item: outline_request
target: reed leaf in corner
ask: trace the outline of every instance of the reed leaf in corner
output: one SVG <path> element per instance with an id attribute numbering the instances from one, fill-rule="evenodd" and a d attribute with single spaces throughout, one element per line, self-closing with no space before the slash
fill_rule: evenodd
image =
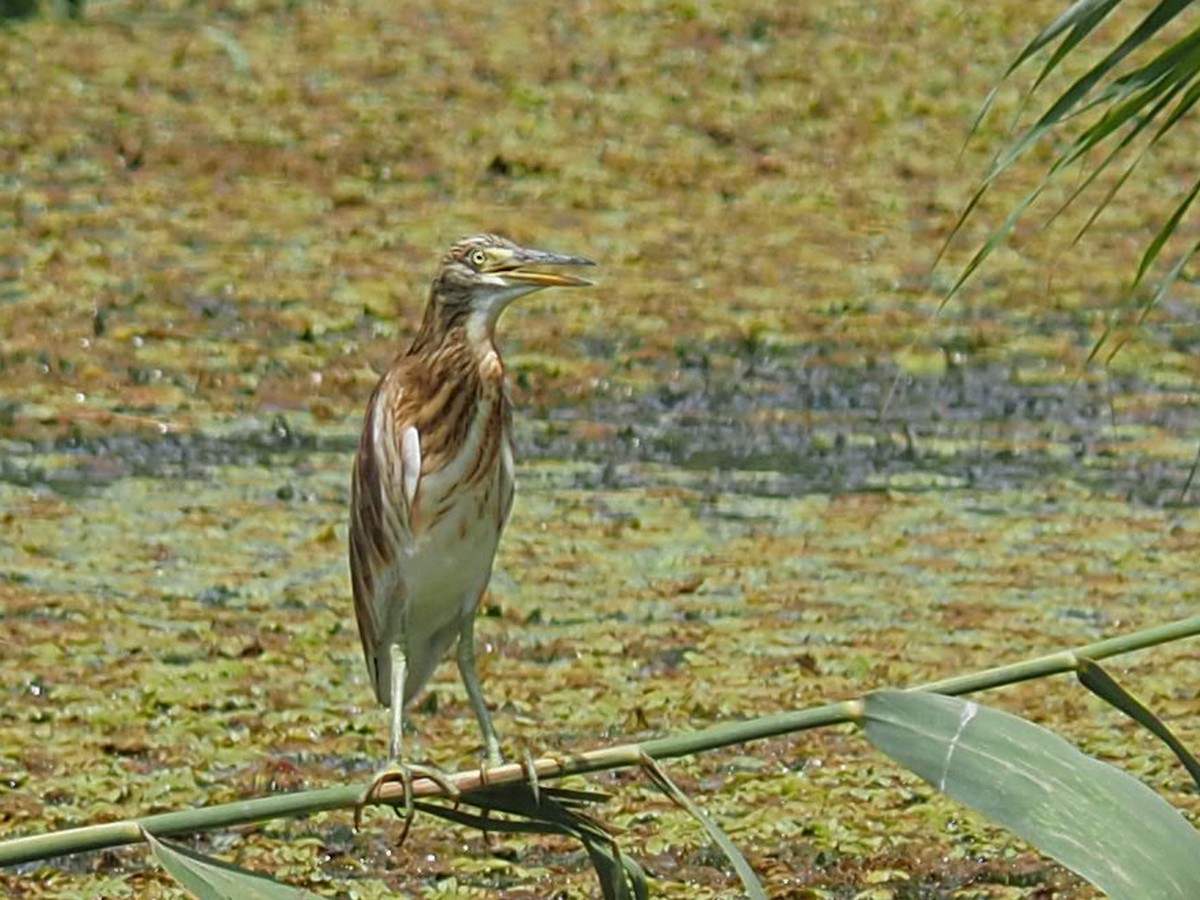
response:
<path id="1" fill-rule="evenodd" d="M 1024 719 L 963 699 L 916 691 L 877 691 L 864 697 L 860 721 L 871 744 L 952 798 L 983 813 L 1116 898 L 1200 898 L 1200 835 L 1175 809 L 1136 778 L 1084 754 L 1057 735 Z"/>

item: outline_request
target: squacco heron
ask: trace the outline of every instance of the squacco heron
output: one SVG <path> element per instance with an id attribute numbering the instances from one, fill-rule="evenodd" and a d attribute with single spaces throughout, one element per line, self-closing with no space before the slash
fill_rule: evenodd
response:
<path id="1" fill-rule="evenodd" d="M 403 763 L 403 709 L 428 681 L 440 660 L 457 639 L 457 664 L 482 734 L 487 763 L 501 763 L 500 743 L 482 692 L 474 655 L 474 620 L 512 504 L 514 483 L 511 405 L 507 395 L 504 366 L 494 341 L 498 317 L 513 300 L 546 288 L 587 286 L 590 281 L 546 267 L 594 265 L 589 259 L 525 248 L 494 234 L 466 237 L 451 246 L 435 276 L 420 329 L 410 347 L 394 360 L 370 396 L 353 470 L 349 549 L 355 609 L 367 667 L 378 701 L 390 710 L 389 762 L 363 800 L 367 803 L 383 781 L 400 779 L 409 788 L 413 774 L 434 775 L 427 769 Z"/>

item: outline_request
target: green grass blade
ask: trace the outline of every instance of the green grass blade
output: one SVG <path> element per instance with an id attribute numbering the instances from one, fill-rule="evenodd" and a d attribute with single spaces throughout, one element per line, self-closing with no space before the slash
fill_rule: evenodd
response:
<path id="1" fill-rule="evenodd" d="M 1050 218 L 1048 224 L 1069 207 L 1122 152 L 1159 117 L 1163 111 L 1200 73 L 1200 28 L 1160 54 L 1146 65 L 1114 82 L 1113 89 L 1099 99 L 1111 105 L 1100 119 L 1076 138 L 1051 169 L 1051 174 L 1072 163 L 1109 138 L 1116 131 L 1132 124 L 1118 142 Z M 1093 212 L 1072 242 L 1076 243 L 1109 204 L 1150 147 L 1154 144 L 1194 106 L 1200 94 L 1200 86 L 1193 82 L 1146 146 Z M 1142 110 L 1152 102 L 1153 106 L 1147 112 Z"/>
<path id="2" fill-rule="evenodd" d="M 1068 30 L 1071 32 L 1060 46 L 1070 50 L 1098 25 L 1108 14 L 1120 4 L 1121 0 L 1078 0 L 1030 41 L 1010 65 L 1004 77 L 1008 77 L 1025 62 Z M 1057 52 L 1052 58 L 1037 79 L 1038 84 L 1054 69 L 1065 53 Z"/>
<path id="3" fill-rule="evenodd" d="M 939 313 L 955 295 L 971 276 L 1004 241 L 1027 210 L 1047 187 L 1046 179 L 1015 206 L 1003 223 L 989 234 L 981 247 L 964 268 L 943 298 L 938 308 Z M 964 213 L 964 217 L 970 213 L 982 192 L 982 188 L 980 193 L 973 199 L 972 203 Z M 948 241 L 954 237 L 952 233 Z M 960 224 L 964 219 L 960 218 Z M 960 226 L 956 225 L 955 230 Z"/>
<path id="4" fill-rule="evenodd" d="M 560 834 L 576 838 L 583 844 L 593 865 L 605 900 L 640 900 L 648 895 L 648 881 L 640 865 L 631 857 L 622 853 L 612 837 L 602 824 L 582 812 L 581 807 L 608 799 L 608 795 L 600 792 L 543 787 L 535 791 L 525 782 L 490 785 L 460 796 L 452 807 L 417 801 L 414 807 L 445 819 L 486 831 L 539 834 Z M 459 809 L 459 804 L 478 806 L 483 812 L 476 814 Z M 490 815 L 497 812 L 520 819 L 501 818 Z"/>
<path id="5" fill-rule="evenodd" d="M 1200 250 L 1200 240 L 1189 249 L 1183 253 L 1172 267 L 1161 280 L 1158 288 L 1152 296 L 1142 305 L 1137 324 L 1141 325 L 1148 314 L 1166 295 L 1182 273 L 1183 269 L 1195 256 Z M 1192 190 L 1193 197 L 1200 186 L 1199 180 Z"/>
<path id="6" fill-rule="evenodd" d="M 1186 502 L 1189 491 L 1196 478 L 1198 471 L 1200 471 L 1200 443 L 1197 447 L 1197 452 L 1180 492 L 1179 498 L 1177 502 L 1181 504 Z"/>
<path id="7" fill-rule="evenodd" d="M 1071 241 L 1072 245 L 1077 244 L 1109 205 L 1113 199 L 1138 167 L 1149 148 L 1149 143 L 1141 149 L 1133 160 L 1110 187 Z M 1079 194 L 1090 185 L 1099 174 L 1104 171 L 1122 149 L 1127 145 L 1127 141 L 1123 141 L 1088 177 L 1085 182 L 1063 205 L 1064 209 L 1076 200 Z M 1132 140 L 1136 133 L 1127 136 L 1128 140 Z"/>
<path id="8" fill-rule="evenodd" d="M 648 880 L 640 865 L 628 855 L 621 853 L 616 844 L 609 839 L 602 839 L 588 831 L 575 834 L 584 845 L 601 885 L 602 895 L 606 900 L 646 900 L 649 896 Z"/>
<path id="9" fill-rule="evenodd" d="M 1096 123 L 1074 139 L 1068 148 L 1056 159 L 1045 178 L 1046 183 L 1061 170 L 1077 161 L 1112 135 L 1114 131 L 1130 125 L 1120 139 L 1092 169 L 1061 205 L 1047 219 L 1045 226 L 1049 226 L 1074 203 L 1149 126 L 1183 87 L 1179 85 L 1164 85 L 1165 95 L 1157 97 L 1153 107 L 1147 112 L 1135 115 L 1151 99 L 1150 92 L 1144 92 L 1110 110 Z M 1150 140 L 1097 206 L 1071 243 L 1077 243 L 1108 205 L 1136 167 L 1156 137 Z M 1128 114 L 1121 108 L 1128 106 Z"/>
<path id="10" fill-rule="evenodd" d="M 171 845 L 154 838 L 148 831 L 143 834 L 156 859 L 183 887 L 200 900 L 319 900 L 319 895 L 299 888 L 281 883 L 185 848 Z"/>
<path id="11" fill-rule="evenodd" d="M 1134 777 L 1085 755 L 1054 733 L 1018 717 L 957 698 L 919 692 L 881 691 L 866 695 L 861 719 L 870 743 L 948 795 L 992 818 L 1116 898 L 1200 898 L 1200 836 L 1172 806 Z"/>
<path id="12" fill-rule="evenodd" d="M 414 809 L 465 826 L 488 832 L 518 834 L 552 834 L 572 836 L 574 832 L 560 824 L 541 820 L 511 819 L 502 818 L 466 811 L 456 807 L 421 801 L 414 801 Z"/>
<path id="13" fill-rule="evenodd" d="M 1176 231 L 1179 223 L 1200 191 L 1200 180 L 1197 180 L 1187 195 L 1177 206 L 1168 220 L 1163 225 L 1148 246 L 1143 256 L 1130 289 L 1130 294 L 1135 290 L 1171 235 Z"/>
<path id="14" fill-rule="evenodd" d="M 1112 336 L 1113 330 L 1113 324 L 1111 319 L 1105 323 L 1105 327 L 1092 346 L 1084 362 L 1083 367 L 1085 368 L 1094 362 L 1103 348 L 1107 345 Z"/>
<path id="15" fill-rule="evenodd" d="M 1008 78 L 1022 65 L 1043 48 L 1053 42 L 1066 31 L 1070 32 L 1044 66 L 1027 94 L 1031 95 L 1069 52 L 1080 42 L 1119 4 L 1122 0 L 1078 0 L 1074 4 L 1028 43 L 1009 66 L 1000 81 Z M 971 136 L 975 135 L 991 110 L 999 93 L 999 84 L 988 93 L 968 130 L 968 136 L 960 153 L 960 158 Z"/>
<path id="16" fill-rule="evenodd" d="M 1187 263 L 1193 259 L 1200 250 L 1200 241 L 1198 241 L 1179 257 L 1175 264 L 1164 276 L 1161 280 L 1158 289 L 1145 301 L 1140 306 L 1140 312 L 1136 323 L 1137 327 L 1142 324 L 1149 313 L 1166 295 L 1178 279 Z M 1109 354 L 1106 360 L 1106 364 L 1110 364 L 1124 344 L 1122 340 Z M 1101 344 L 1099 340 L 1093 349 L 1088 361 L 1097 354 Z M 1199 181 L 1192 191 L 1193 196 L 1200 187 Z"/>
<path id="17" fill-rule="evenodd" d="M 989 186 L 986 182 L 978 188 L 969 201 L 964 209 L 955 222 L 937 253 L 932 265 L 935 269 L 949 248 L 954 239 L 965 224 L 986 192 Z"/>
<path id="18" fill-rule="evenodd" d="M 1132 93 L 1124 99 L 1111 105 L 1097 121 L 1082 132 L 1063 155 L 1064 165 L 1073 162 L 1112 136 L 1114 132 L 1133 124 L 1131 131 L 1134 135 L 1146 126 L 1179 89 L 1179 84 L 1163 77 Z M 1151 103 L 1155 104 L 1148 113 L 1138 115 Z"/>
<path id="19" fill-rule="evenodd" d="M 997 162 L 985 178 L 985 183 L 991 183 L 1043 135 L 1069 115 L 1116 66 L 1164 27 L 1190 4 L 1192 0 L 1162 0 L 1118 46 L 1081 76 L 1057 98 L 1047 111 L 1033 124 Z"/>
<path id="20" fill-rule="evenodd" d="M 1086 6 L 1095 8 L 1081 9 L 1064 27 L 1069 24 L 1070 32 L 1057 47 L 1038 75 L 1029 91 L 1031 96 L 1069 54 L 1079 44 L 1120 4 L 1121 0 L 1101 0 L 1095 3 L 1077 4 L 1050 27 L 1063 23 L 1063 19 L 1077 11 L 1076 7 Z M 1046 30 L 1030 43 L 1010 68 L 1005 77 L 1011 74 L 1015 68 L 1057 36 L 1049 36 L 1047 40 L 1039 42 L 1039 38 L 1046 35 Z"/>
<path id="21" fill-rule="evenodd" d="M 738 848 L 724 831 L 695 803 L 673 783 L 662 766 L 651 757 L 647 756 L 643 759 L 642 767 L 656 787 L 694 818 L 703 827 L 710 838 L 722 851 L 733 866 L 745 890 L 745 895 L 753 900 L 767 900 L 767 895 L 755 872 Z"/>
<path id="22" fill-rule="evenodd" d="M 1151 83 L 1164 79 L 1175 81 L 1186 81 L 1195 74 L 1197 48 L 1200 43 L 1200 30 L 1193 30 L 1183 37 L 1170 44 L 1148 62 L 1113 81 L 1109 91 L 1119 93 L 1132 89 L 1139 89 Z"/>
<path id="23" fill-rule="evenodd" d="M 1172 750 L 1196 783 L 1200 787 L 1200 763 L 1157 715 L 1124 688 L 1101 666 L 1096 662 L 1085 658 L 1080 660 L 1077 676 L 1080 682 L 1096 695 L 1121 711 L 1155 735 Z"/>
<path id="24" fill-rule="evenodd" d="M 1121 154 L 1153 123 L 1184 87 L 1184 83 L 1176 82 L 1171 84 L 1150 110 L 1136 117 L 1133 125 L 1093 168 L 1047 221 L 1047 227 L 1072 205 Z M 1077 244 L 1111 202 L 1120 189 L 1136 169 L 1147 152 L 1195 100 L 1188 97 L 1197 87 L 1193 86 L 1179 102 L 1166 122 L 1162 124 L 1110 188 L 1072 240 L 1072 244 Z M 1086 133 L 1075 140 L 1063 158 L 1073 162 L 1099 141 L 1091 141 L 1085 148 L 1082 143 Z M 1060 167 L 1055 163 L 1055 172 Z"/>
<path id="25" fill-rule="evenodd" d="M 1188 89 L 1154 136 L 1152 142 L 1156 142 L 1188 112 L 1192 109 L 1200 98 L 1200 83 L 1193 83 Z M 1193 79 L 1197 76 L 1193 75 Z"/>
<path id="26" fill-rule="evenodd" d="M 1187 79 L 1187 69 L 1172 68 L 1168 63 L 1156 61 L 1116 81 L 1100 95 L 1078 109 L 1070 112 L 1070 117 L 1078 117 L 1095 108 L 1106 107 L 1100 117 L 1075 138 L 1058 157 L 1048 172 L 1046 180 L 1090 151 L 1127 125 L 1140 122 L 1142 128 L 1152 120 L 1158 109 L 1139 117 L 1145 107 L 1153 102 L 1163 106 L 1162 94 L 1173 95 Z M 1026 134 L 1027 138 L 1040 127 L 1039 135 L 1069 117 L 1065 111 L 1062 116 L 1042 126 L 1036 125 Z M 1023 149 L 1009 155 L 998 165 L 1001 169 L 1008 166 Z"/>
<path id="27" fill-rule="evenodd" d="M 1031 205 L 1062 170 L 1123 129 L 1127 131 L 1116 148 L 1063 206 L 1068 206 L 1087 184 L 1108 166 L 1119 150 L 1125 147 L 1155 119 L 1195 73 L 1199 31 L 1164 51 L 1144 66 L 1113 83 L 1103 96 L 1089 105 L 1110 104 L 1102 116 L 1073 140 L 1054 162 L 1040 184 L 1017 205 L 1002 224 L 993 231 L 959 276 L 943 300 L 943 306 L 1002 243 Z M 994 178 L 1010 164 L 1041 133 L 1057 124 L 1084 95 L 1086 91 L 1066 105 L 1063 98 L 1028 131 L 1005 157 L 998 161 L 956 222 L 938 254 L 938 260 L 974 209 Z"/>

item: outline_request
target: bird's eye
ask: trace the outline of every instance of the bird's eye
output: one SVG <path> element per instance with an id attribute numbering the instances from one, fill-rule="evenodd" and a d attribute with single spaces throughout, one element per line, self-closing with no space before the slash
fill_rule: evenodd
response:
<path id="1" fill-rule="evenodd" d="M 470 263 L 477 268 L 482 267 L 487 258 L 485 254 L 482 250 L 475 250 L 470 254 L 469 259 Z"/>

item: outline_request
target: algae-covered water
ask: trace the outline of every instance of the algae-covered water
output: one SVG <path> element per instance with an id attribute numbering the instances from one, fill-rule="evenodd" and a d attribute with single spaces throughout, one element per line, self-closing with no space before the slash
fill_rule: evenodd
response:
<path id="1" fill-rule="evenodd" d="M 481 672 L 508 752 L 583 749 L 817 704 L 1039 655 L 1194 613 L 1200 580 L 1200 513 L 1190 476 L 1200 439 L 1200 295 L 1189 278 L 1134 331 L 1119 292 L 1169 202 L 1153 185 L 1182 183 L 1191 155 L 1167 149 L 1075 249 L 1065 231 L 1026 229 L 938 316 L 939 297 L 987 223 L 1036 173 L 1036 158 L 990 198 L 939 270 L 929 268 L 1017 105 L 1014 93 L 958 159 L 971 117 L 1006 62 L 1057 5 L 924 3 L 527 5 L 506 12 L 457 3 L 91 5 L 82 24 L 43 17 L 0 32 L 0 511 L 0 837 L 368 778 L 384 757 L 387 726 L 366 682 L 352 616 L 345 551 L 350 458 L 367 392 L 414 326 L 443 245 L 478 229 L 598 260 L 596 289 L 538 295 L 507 313 L 499 328 L 518 414 L 519 494 L 478 628 Z M 852 731 L 834 728 L 673 762 L 669 770 L 743 848 L 773 896 L 1093 897 L 1079 880 L 892 765 Z M 196 847 L 332 896 L 593 896 L 596 885 L 581 849 L 559 839 L 514 837 L 492 847 L 475 832 L 420 817 L 402 848 L 396 820 L 374 812 L 357 834 L 344 813 L 196 837 Z M 595 777 L 614 797 L 596 810 L 669 897 L 732 896 L 736 882 L 697 826 L 637 776 Z M 1046 725 L 1135 774 L 1194 816 L 1187 776 L 1158 744 L 1065 678 L 981 698 Z M 142 850 L 128 848 L 0 873 L 2 887 L 16 896 L 174 896 Z M 1112 661 L 1110 671 L 1196 744 L 1195 648 L 1183 644 Z M 476 762 L 479 736 L 453 665 L 443 665 L 414 714 L 416 752 L 448 769 Z M 1107 367 L 1087 358 L 1108 325 L 1125 343 Z"/>

